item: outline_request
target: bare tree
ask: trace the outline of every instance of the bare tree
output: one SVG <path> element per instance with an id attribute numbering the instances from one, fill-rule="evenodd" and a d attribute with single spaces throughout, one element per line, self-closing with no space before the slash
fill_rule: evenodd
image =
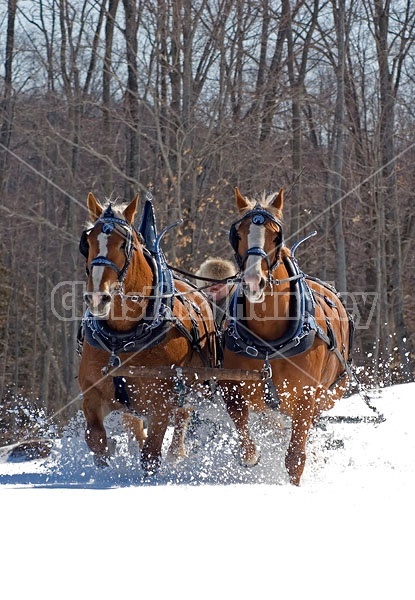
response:
<path id="1" fill-rule="evenodd" d="M 11 136 L 13 120 L 13 60 L 15 49 L 14 45 L 15 35 L 15 24 L 17 5 L 17 0 L 8 0 L 7 21 L 7 28 L 5 54 L 4 73 L 4 84 L 3 95 L 0 105 L 0 194 L 3 190 L 5 180 L 7 176 L 8 158 L 9 160 L 8 152 Z"/>
<path id="2" fill-rule="evenodd" d="M 343 177 L 343 163 L 345 128 L 344 116 L 345 110 L 345 48 L 347 44 L 345 0 L 332 0 L 336 37 L 337 62 L 334 66 L 336 82 L 336 97 L 333 130 L 333 150 L 330 162 L 330 169 L 328 179 L 328 192 L 329 203 L 333 208 L 334 229 L 336 244 L 336 283 L 338 290 L 342 293 L 347 292 L 346 269 L 346 253 L 343 223 L 343 212 L 342 199 L 344 194 Z"/>
<path id="3" fill-rule="evenodd" d="M 381 195 L 385 221 L 384 241 L 386 250 L 386 263 L 388 303 L 390 308 L 390 317 L 394 324 L 397 346 L 404 376 L 408 379 L 411 375 L 407 341 L 408 339 L 403 309 L 401 237 L 397 194 L 395 128 L 395 104 L 401 78 L 404 61 L 413 44 L 415 23 L 415 13 L 410 2 L 406 2 L 400 23 L 400 28 L 395 39 L 398 46 L 396 52 L 390 42 L 390 31 L 391 5 L 389 0 L 373 0 L 373 10 L 372 14 L 379 72 L 380 104 L 379 134 L 380 156 L 382 171 L 382 182 Z"/>
<path id="4" fill-rule="evenodd" d="M 112 152 L 113 144 L 112 140 L 111 97 L 112 63 L 112 56 L 115 22 L 119 0 L 109 0 L 105 26 L 105 51 L 103 67 L 103 89 L 102 94 L 103 116 L 103 152 L 107 159 L 112 157 Z M 107 167 L 103 173 L 104 180 L 103 185 L 105 195 L 109 197 L 113 188 L 113 182 L 112 169 Z"/>

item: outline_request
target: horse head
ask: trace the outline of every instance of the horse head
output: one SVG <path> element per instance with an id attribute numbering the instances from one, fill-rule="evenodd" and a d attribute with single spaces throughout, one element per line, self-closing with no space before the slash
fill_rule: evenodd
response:
<path id="1" fill-rule="evenodd" d="M 266 286 L 272 277 L 272 272 L 278 264 L 284 242 L 281 217 L 284 199 L 283 190 L 263 197 L 257 201 L 251 200 L 241 195 L 238 188 L 235 188 L 235 198 L 240 217 L 237 221 L 232 224 L 230 231 L 230 242 L 234 250 L 236 260 L 241 271 L 244 294 L 250 302 L 259 303 L 263 301 Z"/>
<path id="2" fill-rule="evenodd" d="M 115 293 L 124 283 L 135 250 L 140 246 L 141 242 L 135 230 L 133 225 L 138 203 L 138 195 L 125 207 L 115 207 L 110 204 L 105 208 L 96 200 L 93 194 L 89 193 L 87 203 L 91 225 L 82 235 L 80 243 L 80 250 L 87 260 L 88 285 L 84 298 L 91 313 L 96 317 L 105 319 L 109 317 L 111 309 L 111 302 Z"/>

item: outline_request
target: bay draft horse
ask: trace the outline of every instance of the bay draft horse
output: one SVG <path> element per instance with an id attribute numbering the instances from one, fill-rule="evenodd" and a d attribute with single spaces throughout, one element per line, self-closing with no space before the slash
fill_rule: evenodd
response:
<path id="1" fill-rule="evenodd" d="M 285 463 L 291 484 L 299 485 L 306 461 L 306 442 L 310 426 L 317 421 L 320 413 L 333 407 L 335 401 L 344 394 L 351 371 L 349 365 L 353 328 L 353 323 L 336 291 L 329 285 L 303 274 L 290 250 L 284 244 L 282 224 L 283 190 L 263 198 L 257 202 L 244 198 L 236 187 L 235 194 L 240 217 L 230 228 L 230 239 L 241 274 L 241 282 L 230 303 L 228 322 L 224 332 L 225 342 L 223 368 L 261 369 L 264 364 L 272 370 L 272 385 L 278 394 L 279 410 L 291 418 L 291 438 L 286 452 Z M 261 411 L 269 409 L 266 400 L 264 383 L 249 386 L 226 382 L 224 402 L 239 434 L 242 462 L 247 466 L 257 464 L 259 453 L 249 431 L 248 417 L 250 409 Z"/>
<path id="2" fill-rule="evenodd" d="M 83 340 L 79 376 L 86 426 L 85 438 L 97 466 L 106 466 L 112 450 L 104 425 L 104 419 L 112 410 L 125 411 L 124 424 L 133 432 L 141 447 L 141 464 L 147 475 L 156 472 L 160 466 L 162 445 L 166 430 L 170 423 L 174 425 L 173 437 L 167 457 L 177 460 L 185 456 L 184 440 L 186 429 L 192 410 L 191 406 L 178 401 L 174 390 L 174 378 L 164 375 L 138 378 L 103 376 L 102 370 L 111 365 L 146 366 L 150 368 L 194 365 L 215 366 L 215 328 L 213 314 L 206 298 L 183 281 L 174 279 L 160 250 L 152 204 L 146 201 L 140 231 L 133 224 L 138 204 L 138 194 L 129 205 L 103 207 L 90 192 L 87 200 L 90 222 L 88 229 L 83 232 L 79 248 L 86 258 L 88 278 L 85 300 L 88 308 L 83 322 Z M 146 437 L 143 430 L 143 421 L 137 415 L 145 419 L 147 426 Z M 146 237 L 151 249 L 144 244 Z"/>

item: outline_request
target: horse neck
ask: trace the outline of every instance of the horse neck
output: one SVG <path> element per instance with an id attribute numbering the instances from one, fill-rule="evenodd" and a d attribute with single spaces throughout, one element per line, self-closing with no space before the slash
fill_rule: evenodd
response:
<path id="1" fill-rule="evenodd" d="M 289 322 L 290 282 L 284 282 L 280 284 L 267 284 L 263 302 L 261 303 L 252 303 L 246 300 L 246 314 L 249 321 L 249 329 L 254 333 L 264 339 L 275 340 L 282 336 L 288 330 Z M 288 273 L 283 263 L 281 263 L 274 269 L 273 276 L 274 280 L 283 280 L 288 277 Z"/>
<path id="2" fill-rule="evenodd" d="M 114 297 L 112 315 L 108 320 L 108 325 L 116 330 L 123 331 L 127 331 L 133 328 L 136 324 L 144 315 L 149 301 L 148 297 L 154 294 L 153 285 L 153 272 L 142 251 L 138 248 L 133 254 L 122 285 L 122 292 Z M 139 300 L 141 296 L 144 300 Z"/>

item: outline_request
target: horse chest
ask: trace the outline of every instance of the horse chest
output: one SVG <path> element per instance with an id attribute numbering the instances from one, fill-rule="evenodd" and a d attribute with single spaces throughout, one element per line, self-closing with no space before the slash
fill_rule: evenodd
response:
<path id="1" fill-rule="evenodd" d="M 274 292 L 265 296 L 264 302 L 257 304 L 247 302 L 245 308 L 246 326 L 251 332 L 265 340 L 275 340 L 284 335 L 288 329 L 289 325 L 289 296 Z"/>

